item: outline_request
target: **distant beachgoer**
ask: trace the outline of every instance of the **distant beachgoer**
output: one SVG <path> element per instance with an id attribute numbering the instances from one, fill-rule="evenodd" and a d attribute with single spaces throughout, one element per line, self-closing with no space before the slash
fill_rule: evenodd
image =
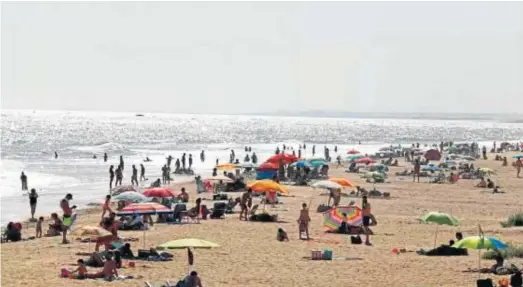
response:
<path id="1" fill-rule="evenodd" d="M 334 150 L 334 152 L 337 152 L 338 150 L 337 145 L 335 145 Z"/>
<path id="2" fill-rule="evenodd" d="M 93 159 L 97 159 L 97 157 L 94 153 L 93 158 Z"/>
<path id="3" fill-rule="evenodd" d="M 219 160 L 220 159 L 216 158 L 216 167 L 219 163 Z"/>
<path id="4" fill-rule="evenodd" d="M 108 157 L 107 153 L 104 153 L 104 162 L 107 162 Z"/>
<path id="5" fill-rule="evenodd" d="M 21 181 L 22 189 L 23 191 L 28 190 L 27 177 L 24 172 L 22 172 L 20 177 Z"/>
<path id="6" fill-rule="evenodd" d="M 131 183 L 132 185 L 136 185 L 140 184 L 138 182 L 138 172 L 135 166 L 136 165 L 132 165 L 132 172 Z"/>
<path id="7" fill-rule="evenodd" d="M 253 152 L 252 156 L 251 157 L 252 162 L 253 164 L 257 164 L 257 159 L 258 161 L 256 153 Z"/>
<path id="8" fill-rule="evenodd" d="M 312 155 L 314 156 L 315 155 L 315 151 L 316 149 L 315 145 L 313 145 L 312 150 Z"/>
<path id="9" fill-rule="evenodd" d="M 415 163 L 413 177 L 413 182 L 415 182 L 417 175 L 417 181 L 419 184 L 421 168 L 420 161 L 421 160 L 417 159 L 416 158 Z"/>
<path id="10" fill-rule="evenodd" d="M 186 153 L 183 153 L 182 156 L 181 161 L 182 165 L 182 169 L 185 170 L 186 168 Z"/>
<path id="11" fill-rule="evenodd" d="M 206 161 L 205 160 L 205 153 L 203 149 L 200 154 L 201 163 L 202 162 Z"/>
<path id="12" fill-rule="evenodd" d="M 115 176 L 114 167 L 115 166 L 111 165 L 109 170 L 110 178 L 110 189 L 112 189 L 112 187 L 113 181 Z"/>
<path id="13" fill-rule="evenodd" d="M 83 259 L 79 259 L 77 260 L 78 268 L 71 272 L 71 275 L 78 273 L 78 279 L 87 279 L 88 277 L 88 272 Z"/>
<path id="14" fill-rule="evenodd" d="M 65 244 L 69 243 L 67 239 L 67 232 L 68 228 L 72 222 L 70 222 L 72 219 L 72 212 L 76 207 L 74 204 L 71 208 L 69 202 L 69 201 L 73 199 L 73 198 L 72 194 L 68 194 L 60 201 L 60 206 L 63 212 L 63 221 L 64 225 L 63 232 L 63 239 L 62 243 Z"/>
<path id="15" fill-rule="evenodd" d="M 55 159 L 59 158 L 58 157 L 58 154 L 55 150 L 54 155 Z"/>
<path id="16" fill-rule="evenodd" d="M 181 201 L 186 203 L 189 202 L 189 194 L 187 193 L 185 188 L 182 188 L 181 191 L 181 193 L 176 197 L 181 200 Z"/>
<path id="17" fill-rule="evenodd" d="M 193 163 L 192 154 L 189 154 L 188 163 L 188 168 L 191 169 Z"/>
<path id="18" fill-rule="evenodd" d="M 173 158 L 170 154 L 167 158 L 167 166 L 171 166 L 171 163 Z"/>
<path id="19" fill-rule="evenodd" d="M 246 220 L 248 220 L 248 210 L 251 208 L 252 204 L 252 189 L 249 188 L 248 191 L 243 194 L 241 198 L 240 205 L 241 209 L 240 214 L 240 219 L 241 221 L 243 217 Z"/>
<path id="20" fill-rule="evenodd" d="M 515 165 L 516 166 L 517 174 L 517 178 L 520 178 L 520 174 L 523 166 L 523 163 L 521 158 L 517 158 Z"/>
<path id="21" fill-rule="evenodd" d="M 366 236 L 365 243 L 367 245 L 371 245 L 370 240 L 370 229 L 369 231 L 370 222 L 371 218 L 373 218 L 371 211 L 371 204 L 368 202 L 366 194 L 362 197 L 362 204 L 363 224 L 363 228 L 365 232 L 365 238 Z"/>
<path id="22" fill-rule="evenodd" d="M 175 166 L 175 172 L 178 172 L 180 168 L 181 165 L 180 160 L 181 159 L 176 159 Z"/>
<path id="23" fill-rule="evenodd" d="M 124 162 L 122 154 L 120 157 L 120 164 L 119 165 L 122 171 L 124 170 Z"/>
<path id="24" fill-rule="evenodd" d="M 38 195 L 36 192 L 36 191 L 33 187 L 30 192 L 29 197 L 31 212 L 31 220 L 34 220 L 34 215 L 36 210 Z"/>
<path id="25" fill-rule="evenodd" d="M 289 239 L 287 233 L 281 228 L 279 228 L 277 232 L 277 237 L 276 237 L 278 241 L 282 242 L 285 241 L 289 241 Z"/>
<path id="26" fill-rule="evenodd" d="M 304 232 L 306 233 L 306 239 L 309 240 L 309 231 L 308 226 L 309 228 L 309 223 L 311 220 L 309 215 L 309 211 L 306 203 L 302 203 L 302 208 L 300 211 L 300 215 L 297 221 L 299 225 L 299 239 L 301 239 L 301 233 Z"/>
<path id="27" fill-rule="evenodd" d="M 111 195 L 107 195 L 103 206 L 102 219 L 103 219 L 107 211 L 108 212 L 110 213 L 113 212 L 111 208 Z"/>
<path id="28" fill-rule="evenodd" d="M 43 228 L 42 226 L 44 221 L 44 217 L 39 217 L 39 218 L 36 224 L 36 232 L 35 237 L 37 238 L 41 238 L 42 236 L 42 232 Z"/>
<path id="29" fill-rule="evenodd" d="M 140 181 L 142 181 L 146 180 L 145 175 L 145 168 L 143 164 L 140 164 Z"/>
<path id="30" fill-rule="evenodd" d="M 122 185 L 123 175 L 123 170 L 121 166 L 119 166 L 116 170 L 116 179 L 115 186 L 120 186 Z"/>

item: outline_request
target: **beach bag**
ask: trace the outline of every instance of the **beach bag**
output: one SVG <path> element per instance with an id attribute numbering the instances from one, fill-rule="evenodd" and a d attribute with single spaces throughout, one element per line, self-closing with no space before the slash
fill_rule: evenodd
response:
<path id="1" fill-rule="evenodd" d="M 357 236 L 351 236 L 350 238 L 351 244 L 362 244 L 362 240 L 360 236 L 359 235 Z"/>
<path id="2" fill-rule="evenodd" d="M 63 278 L 68 278 L 71 272 L 65 268 L 62 268 L 60 271 L 60 277 Z"/>
<path id="3" fill-rule="evenodd" d="M 477 287 L 494 287 L 494 285 L 492 279 L 488 278 L 489 279 L 481 279 L 477 280 Z"/>

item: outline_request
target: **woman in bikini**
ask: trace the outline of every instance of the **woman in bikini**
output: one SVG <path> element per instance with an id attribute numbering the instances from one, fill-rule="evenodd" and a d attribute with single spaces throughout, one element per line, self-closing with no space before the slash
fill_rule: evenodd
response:
<path id="1" fill-rule="evenodd" d="M 240 203 L 241 208 L 240 217 L 240 219 L 241 221 L 243 217 L 246 220 L 248 220 L 248 211 L 249 209 L 252 205 L 252 189 L 248 189 L 248 191 L 242 195 Z"/>
<path id="2" fill-rule="evenodd" d="M 375 222 L 374 218 L 371 212 L 371 204 L 368 202 L 366 194 L 362 198 L 362 203 L 363 223 L 363 227 L 365 234 L 365 244 L 369 246 L 373 244 L 370 243 L 370 232 L 369 228 L 370 224 L 370 222 L 372 219 L 374 224 Z"/>

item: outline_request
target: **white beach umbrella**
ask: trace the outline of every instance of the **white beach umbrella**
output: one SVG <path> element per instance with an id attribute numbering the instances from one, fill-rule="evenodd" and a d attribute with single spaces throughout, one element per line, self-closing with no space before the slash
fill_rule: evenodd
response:
<path id="1" fill-rule="evenodd" d="M 312 185 L 313 188 L 330 189 L 342 189 L 342 186 L 339 184 L 338 183 L 326 180 L 322 180 L 317 182 Z"/>

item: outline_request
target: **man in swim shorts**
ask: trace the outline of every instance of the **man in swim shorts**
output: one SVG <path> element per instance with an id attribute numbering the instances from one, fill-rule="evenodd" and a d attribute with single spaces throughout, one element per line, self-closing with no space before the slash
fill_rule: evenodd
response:
<path id="1" fill-rule="evenodd" d="M 242 195 L 240 203 L 241 210 L 240 215 L 240 219 L 241 221 L 243 217 L 246 220 L 248 220 L 248 211 L 249 209 L 252 205 L 252 189 L 248 189 L 248 191 Z"/>

